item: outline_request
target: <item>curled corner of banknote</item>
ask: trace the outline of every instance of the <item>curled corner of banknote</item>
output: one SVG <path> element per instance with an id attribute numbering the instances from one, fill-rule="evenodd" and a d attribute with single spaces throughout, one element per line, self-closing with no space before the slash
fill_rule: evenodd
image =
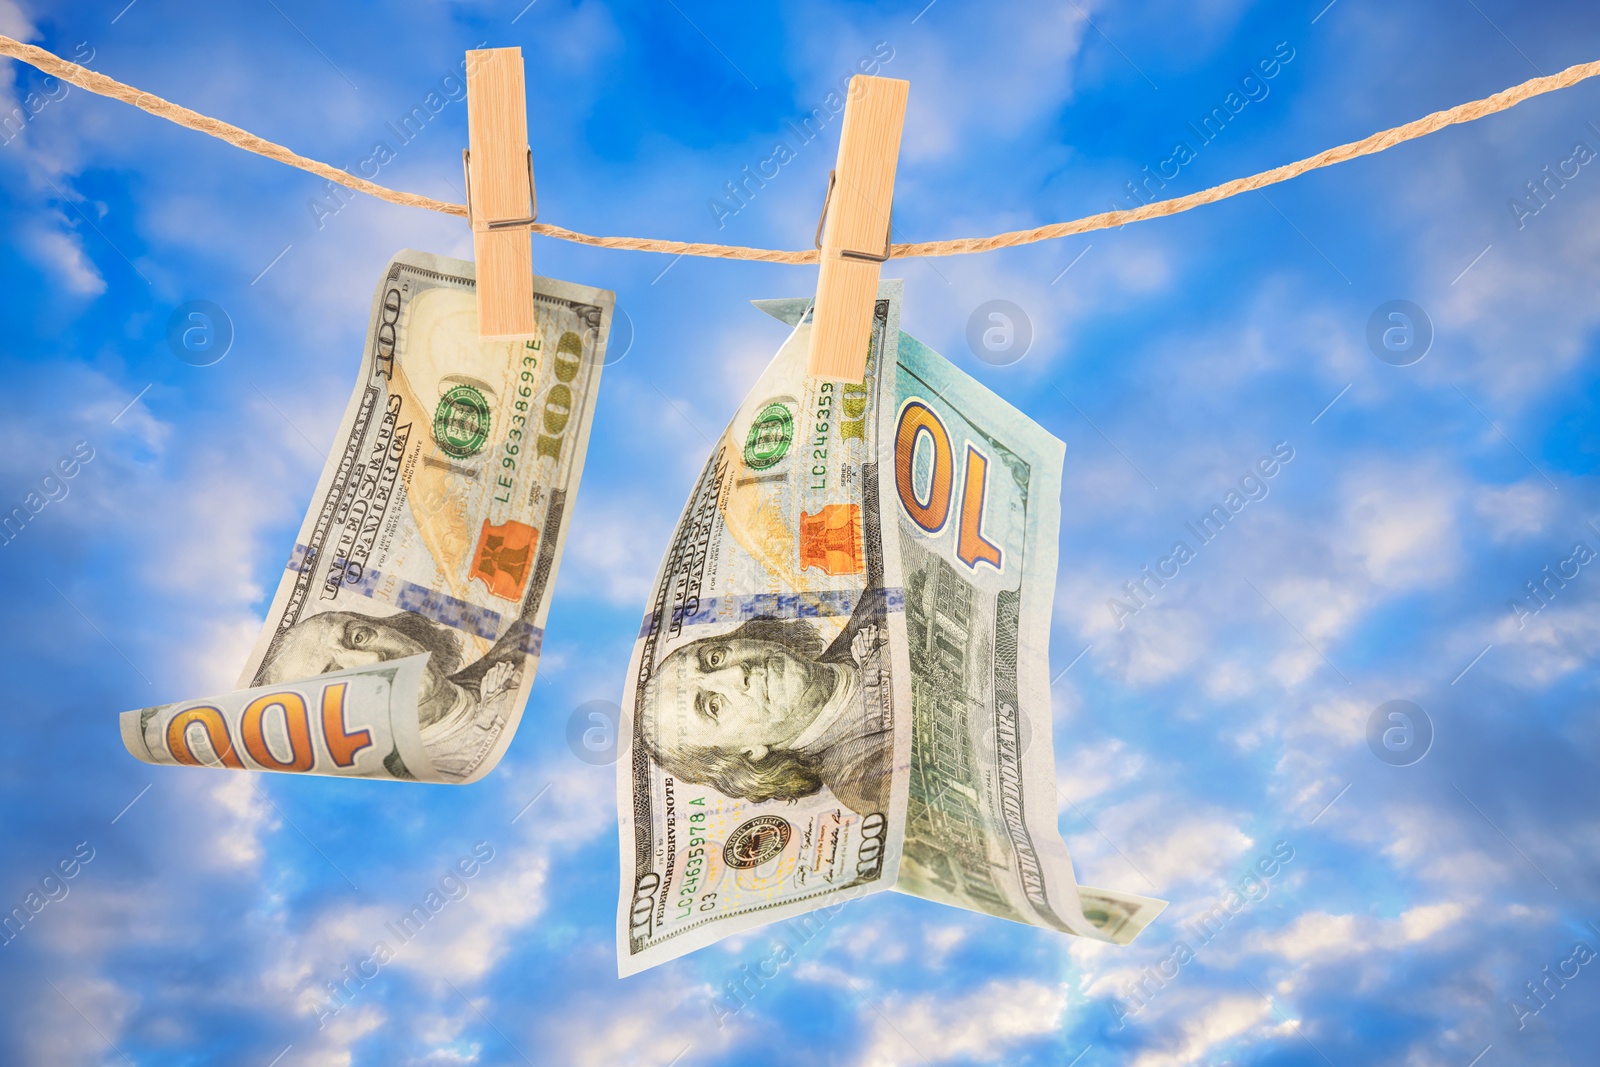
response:
<path id="1" fill-rule="evenodd" d="M 239 691 L 212 698 L 180 702 L 124 712 L 118 717 L 122 738 L 131 755 L 151 764 L 239 770 L 257 770 L 413 781 L 440 781 L 417 727 L 417 699 L 428 667 L 429 653 L 382 663 Z"/>
<path id="2" fill-rule="evenodd" d="M 263 626 L 233 695 L 127 712 L 120 722 L 129 752 L 147 762 L 460 784 L 479 780 L 497 764 L 516 731 L 539 661 L 545 621 L 587 448 L 614 303 L 611 292 L 553 279 L 534 278 L 536 330 L 528 337 L 487 341 L 478 338 L 474 264 L 406 249 L 389 261 L 375 291 L 357 381 Z"/>
<path id="3" fill-rule="evenodd" d="M 1168 905 L 1167 901 L 1110 890 L 1079 886 L 1079 900 L 1083 915 L 1100 937 L 1116 945 L 1129 945 Z"/>

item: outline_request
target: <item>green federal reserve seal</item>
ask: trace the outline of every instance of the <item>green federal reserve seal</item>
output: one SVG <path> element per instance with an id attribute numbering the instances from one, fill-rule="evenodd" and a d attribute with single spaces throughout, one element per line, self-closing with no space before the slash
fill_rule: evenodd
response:
<path id="1" fill-rule="evenodd" d="M 793 415 L 784 403 L 774 402 L 768 404 L 755 418 L 750 428 L 744 448 L 743 457 L 748 467 L 755 470 L 765 470 L 779 462 L 787 452 L 791 444 L 793 435 Z"/>
<path id="2" fill-rule="evenodd" d="M 449 455 L 459 458 L 471 457 L 481 451 L 487 442 L 490 422 L 490 409 L 482 394 L 471 386 L 457 385 L 449 390 L 442 398 L 435 412 L 433 423 L 433 436 L 440 449 Z"/>

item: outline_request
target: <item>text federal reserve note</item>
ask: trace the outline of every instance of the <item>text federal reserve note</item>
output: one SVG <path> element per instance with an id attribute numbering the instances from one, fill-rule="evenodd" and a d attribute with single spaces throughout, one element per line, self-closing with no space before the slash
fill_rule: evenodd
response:
<path id="1" fill-rule="evenodd" d="M 867 385 L 805 377 L 811 323 L 799 323 L 714 446 L 673 534 L 633 652 L 623 703 L 622 736 L 628 743 L 617 773 L 623 881 L 618 920 L 619 971 L 628 975 L 736 932 L 892 885 L 898 858 L 892 828 L 902 823 L 909 733 L 900 726 L 892 647 L 905 633 L 897 589 L 886 582 L 880 507 L 876 382 L 898 334 L 899 288 L 896 282 L 880 291 L 869 345 Z"/>
<path id="2" fill-rule="evenodd" d="M 550 279 L 535 278 L 536 334 L 518 340 L 479 341 L 473 264 L 407 250 L 392 259 L 375 294 L 362 370 L 265 623 L 233 695 L 123 713 L 121 730 L 130 753 L 149 762 L 453 783 L 473 782 L 491 770 L 511 741 L 535 676 L 550 598 L 587 446 L 614 299 L 610 292 Z"/>

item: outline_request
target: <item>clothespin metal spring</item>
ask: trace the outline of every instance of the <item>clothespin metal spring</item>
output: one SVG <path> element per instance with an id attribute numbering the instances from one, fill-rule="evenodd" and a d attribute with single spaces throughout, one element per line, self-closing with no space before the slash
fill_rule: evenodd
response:
<path id="1" fill-rule="evenodd" d="M 483 228 L 489 230 L 513 229 L 529 226 L 537 220 L 537 195 L 533 174 L 533 159 L 530 145 L 527 154 L 527 165 L 529 185 L 530 213 L 526 218 L 484 221 Z M 470 149 L 462 149 L 468 223 L 470 228 L 476 228 L 474 221 L 470 163 Z"/>
<path id="2" fill-rule="evenodd" d="M 885 228 L 884 251 L 880 254 L 850 249 L 840 249 L 838 253 L 841 257 L 881 263 L 887 261 L 891 256 L 892 210 L 891 205 L 891 214 Z M 820 250 L 822 246 L 822 235 L 826 223 L 829 205 L 837 180 L 837 169 L 831 169 L 814 241 L 815 247 Z"/>

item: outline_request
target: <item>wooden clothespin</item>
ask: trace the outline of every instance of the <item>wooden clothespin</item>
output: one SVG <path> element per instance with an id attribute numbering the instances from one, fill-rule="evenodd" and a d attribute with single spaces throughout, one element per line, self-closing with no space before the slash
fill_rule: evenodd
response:
<path id="1" fill-rule="evenodd" d="M 524 66 L 520 47 L 467 51 L 467 86 L 469 149 L 463 153 L 469 223 L 473 231 L 480 339 L 525 337 L 535 333 L 530 226 L 538 214 L 527 129 Z"/>
<path id="2" fill-rule="evenodd" d="M 908 81 L 860 75 L 850 79 L 836 167 L 830 176 L 816 239 L 821 255 L 807 374 L 813 376 L 861 381 L 864 377 L 873 314 L 882 263 L 888 259 L 894 181 L 909 88 Z"/>

